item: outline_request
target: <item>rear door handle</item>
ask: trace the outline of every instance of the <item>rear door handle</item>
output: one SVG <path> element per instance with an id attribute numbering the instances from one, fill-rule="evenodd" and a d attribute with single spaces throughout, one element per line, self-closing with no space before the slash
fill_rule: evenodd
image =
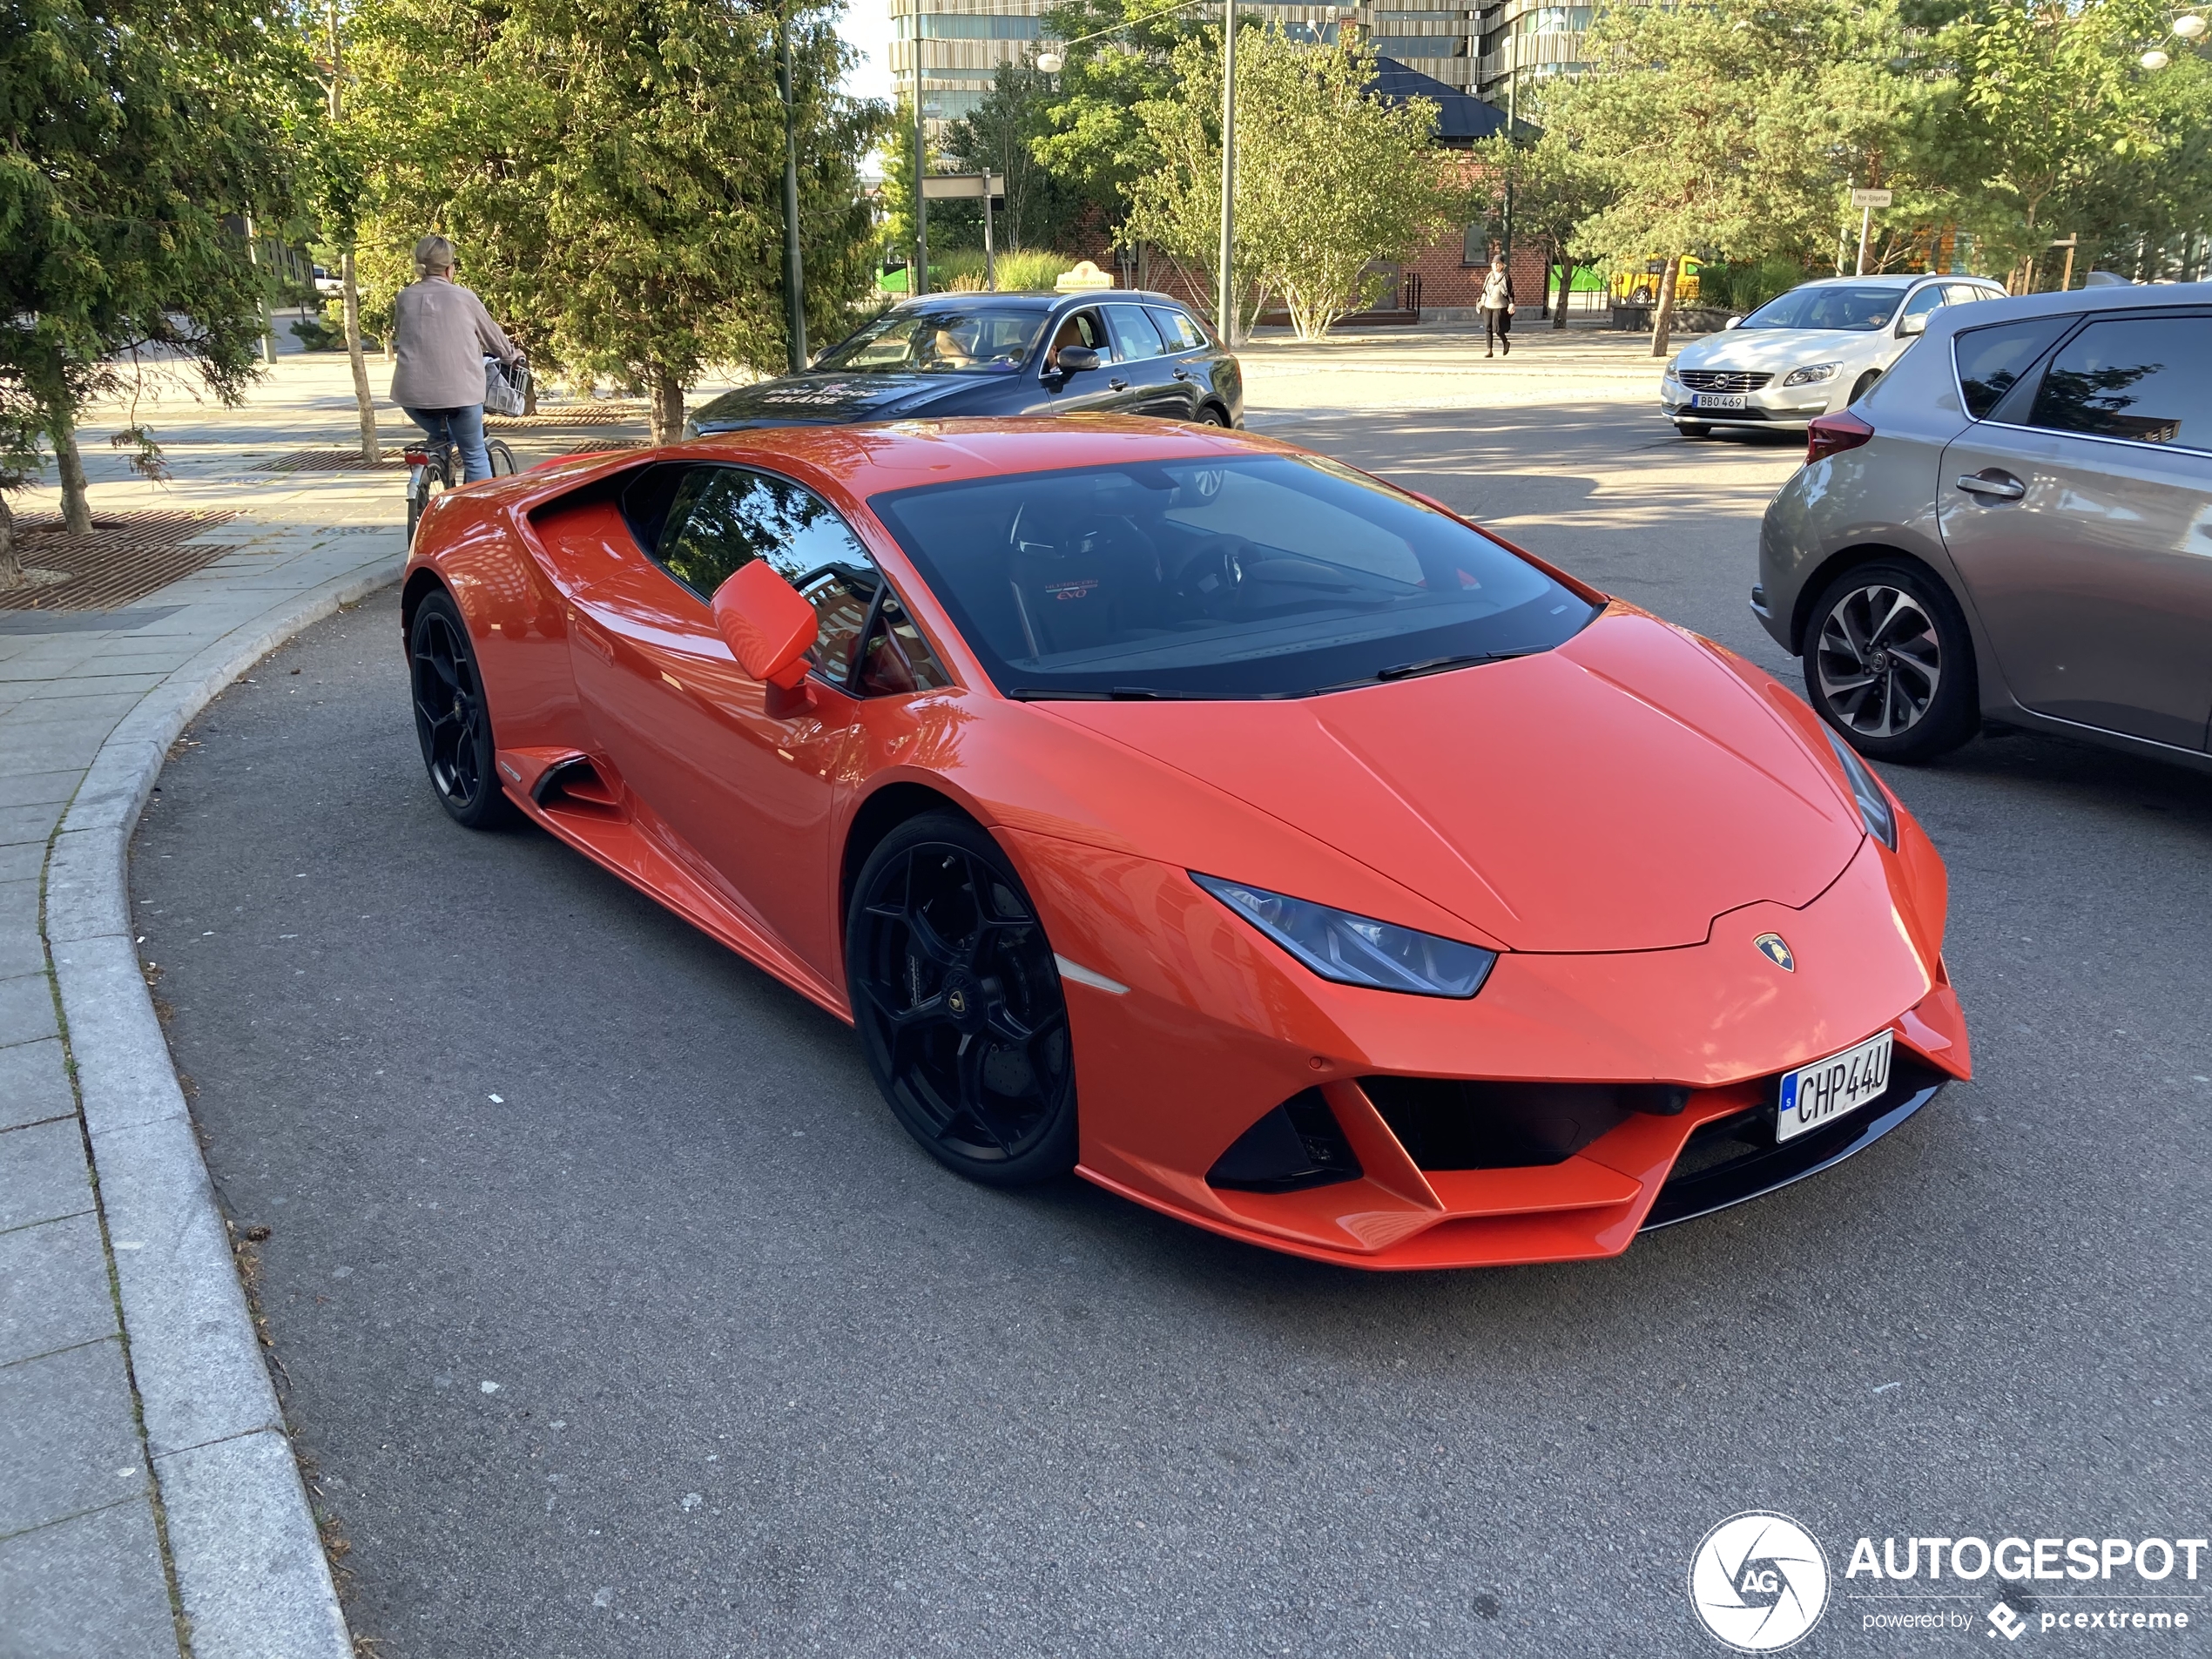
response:
<path id="1" fill-rule="evenodd" d="M 1973 495 L 2006 500 L 2018 500 L 2025 495 L 2025 484 L 2006 474 L 1998 473 L 1993 475 L 1963 475 L 1955 481 L 1956 488 Z"/>
<path id="2" fill-rule="evenodd" d="M 1186 368 L 1177 368 L 1173 371 L 1174 378 L 1181 381 L 1189 381 L 1195 378 Z"/>
<path id="3" fill-rule="evenodd" d="M 1110 388 L 1117 391 L 1127 389 L 1129 382 L 1125 379 L 1118 378 L 1109 379 L 1108 383 Z"/>

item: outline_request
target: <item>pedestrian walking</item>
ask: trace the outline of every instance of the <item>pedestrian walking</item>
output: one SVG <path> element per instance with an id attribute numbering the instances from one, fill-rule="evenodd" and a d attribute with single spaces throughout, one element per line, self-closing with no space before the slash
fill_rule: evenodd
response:
<path id="1" fill-rule="evenodd" d="M 391 388 L 392 400 L 434 440 L 449 440 L 461 452 L 465 482 L 472 482 L 492 476 L 483 425 L 487 354 L 512 368 L 521 356 L 475 293 L 455 281 L 456 260 L 453 244 L 442 235 L 423 236 L 414 251 L 418 280 L 400 291 L 395 301 L 394 331 L 395 364 Z"/>
<path id="2" fill-rule="evenodd" d="M 1515 307 L 1511 278 L 1503 255 L 1494 256 L 1484 280 L 1480 303 L 1484 320 L 1487 356 L 1510 353 L 1509 327 Z"/>

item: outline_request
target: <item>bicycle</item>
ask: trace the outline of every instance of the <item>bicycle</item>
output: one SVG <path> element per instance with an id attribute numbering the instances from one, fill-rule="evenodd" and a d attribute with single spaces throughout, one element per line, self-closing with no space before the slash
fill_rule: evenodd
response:
<path id="1" fill-rule="evenodd" d="M 461 473 L 458 449 L 449 437 L 430 438 L 426 436 L 407 445 L 402 453 L 409 469 L 407 494 L 408 511 L 407 542 L 411 548 L 421 519 L 434 494 L 456 487 Z M 519 469 L 510 447 L 502 438 L 489 437 L 485 441 L 493 478 L 511 475 Z"/>

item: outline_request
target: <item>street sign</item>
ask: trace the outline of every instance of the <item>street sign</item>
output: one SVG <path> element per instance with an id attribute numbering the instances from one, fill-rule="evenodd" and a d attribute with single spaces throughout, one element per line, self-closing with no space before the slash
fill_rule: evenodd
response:
<path id="1" fill-rule="evenodd" d="M 922 179 L 922 192 L 926 199 L 980 199 L 988 195 L 995 199 L 1004 198 L 1005 176 L 985 172 L 972 173 L 925 174 Z"/>
<path id="2" fill-rule="evenodd" d="M 1851 205 L 1864 209 L 1887 208 L 1892 205 L 1893 192 L 1886 188 L 1875 189 L 1853 189 L 1851 192 Z"/>

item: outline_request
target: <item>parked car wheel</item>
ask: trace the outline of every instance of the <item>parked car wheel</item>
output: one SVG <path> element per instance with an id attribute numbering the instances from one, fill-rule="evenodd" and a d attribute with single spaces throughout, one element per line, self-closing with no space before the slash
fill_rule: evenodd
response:
<path id="1" fill-rule="evenodd" d="M 972 1179 L 1000 1187 L 1028 1184 L 1072 1170 L 1077 1152 L 1074 1069 L 1066 1006 L 1052 947 L 1011 863 L 987 832 L 955 813 L 930 813 L 900 826 L 869 856 L 857 881 L 846 928 L 847 981 L 867 1060 L 878 1085 L 904 1127 L 941 1163 Z"/>
<path id="2" fill-rule="evenodd" d="M 496 746 L 482 683 L 466 626 L 453 600 L 442 591 L 426 596 L 417 607 L 409 633 L 409 653 L 415 722 L 426 770 L 441 805 L 455 822 L 473 829 L 490 829 L 511 821 L 516 813 L 498 781 L 495 763 Z"/>
<path id="3" fill-rule="evenodd" d="M 1851 568 L 1831 583 L 1813 606 L 1805 631 L 1804 658 L 1807 695 L 1816 709 L 1861 752 L 1873 759 L 1900 763 L 1926 761 L 1964 743 L 1979 728 L 1978 694 L 1972 644 L 1962 612 L 1946 589 L 1925 570 L 1903 562 L 1879 561 Z"/>
<path id="4" fill-rule="evenodd" d="M 1847 404 L 1857 403 L 1881 377 L 1883 370 L 1877 368 L 1869 370 L 1862 374 L 1852 388 Z"/>

